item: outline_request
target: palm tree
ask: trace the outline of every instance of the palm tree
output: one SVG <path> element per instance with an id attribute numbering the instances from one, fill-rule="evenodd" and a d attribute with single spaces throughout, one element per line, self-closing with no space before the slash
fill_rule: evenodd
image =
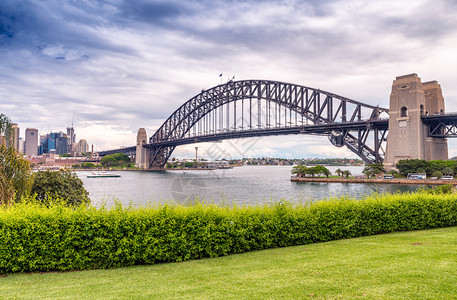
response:
<path id="1" fill-rule="evenodd" d="M 343 172 L 340 168 L 339 168 L 335 170 L 335 174 L 336 173 L 339 175 L 337 176 L 341 176 Z"/>

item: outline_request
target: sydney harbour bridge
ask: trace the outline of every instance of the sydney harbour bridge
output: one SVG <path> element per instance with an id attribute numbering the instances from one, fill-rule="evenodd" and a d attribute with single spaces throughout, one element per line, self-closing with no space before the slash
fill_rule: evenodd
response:
<path id="1" fill-rule="evenodd" d="M 366 163 L 382 163 L 386 153 L 386 145 L 389 128 L 389 109 L 371 105 L 350 99 L 322 90 L 301 85 L 269 80 L 242 80 L 228 82 L 200 92 L 176 109 L 154 134 L 147 140 L 144 130 L 143 137 L 138 136 L 137 146 L 98 152 L 100 156 L 121 152 L 137 157 L 137 162 L 143 160 L 141 168 L 163 168 L 171 154 L 177 146 L 196 143 L 263 136 L 296 135 L 302 134 L 327 136 L 331 145 L 338 147 L 345 146 L 360 157 Z M 444 139 L 451 136 L 457 136 L 457 116 L 444 114 L 442 109 L 439 115 L 423 111 L 423 104 L 420 119 L 427 130 L 426 135 L 435 139 Z M 411 106 L 410 113 L 412 117 L 414 110 Z"/>

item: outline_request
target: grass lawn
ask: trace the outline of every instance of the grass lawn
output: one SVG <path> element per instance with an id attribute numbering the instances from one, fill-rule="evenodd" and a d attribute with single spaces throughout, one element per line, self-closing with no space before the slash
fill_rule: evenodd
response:
<path id="1" fill-rule="evenodd" d="M 206 259 L 176 263 L 139 266 L 107 270 L 98 270 L 58 273 L 42 273 L 0 275 L 0 298 L 65 298 L 78 299 L 151 298 L 175 299 L 180 298 L 194 298 L 205 299 L 210 298 L 291 299 L 307 298 L 348 299 L 358 298 L 373 299 L 399 298 L 410 299 L 457 299 L 457 227 L 443 229 L 409 232 L 404 232 L 301 246 L 266 250 L 212 259 Z"/>

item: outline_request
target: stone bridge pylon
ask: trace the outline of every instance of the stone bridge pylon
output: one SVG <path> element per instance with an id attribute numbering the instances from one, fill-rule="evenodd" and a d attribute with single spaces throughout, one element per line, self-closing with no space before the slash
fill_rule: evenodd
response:
<path id="1" fill-rule="evenodd" d="M 432 115 L 445 115 L 445 109 L 444 100 L 441 88 L 437 81 L 431 81 L 422 83 L 416 73 L 397 77 L 393 82 L 390 98 L 388 135 L 386 153 L 384 164 L 387 169 L 395 168 L 396 163 L 400 160 L 407 159 L 442 160 L 448 160 L 448 146 L 446 138 L 436 138 L 428 136 L 428 126 L 422 122 L 422 117 Z"/>

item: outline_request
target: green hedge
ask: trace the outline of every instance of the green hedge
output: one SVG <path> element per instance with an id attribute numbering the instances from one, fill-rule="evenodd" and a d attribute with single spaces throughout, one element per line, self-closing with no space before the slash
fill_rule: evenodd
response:
<path id="1" fill-rule="evenodd" d="M 157 207 L 136 208 L 117 205 L 111 208 L 82 207 L 74 209 L 58 204 L 47 208 L 36 204 L 18 204 L 14 206 L 0 208 L 0 272 L 70 270 L 114 267 L 162 262 L 172 262 L 225 255 L 269 248 L 297 245 L 397 231 L 453 226 L 457 224 L 457 194 L 439 195 L 419 193 L 415 194 L 379 195 L 357 200 L 344 198 L 322 201 L 309 205 L 293 205 L 285 203 L 259 207 L 219 207 L 211 205 L 184 207 L 169 205 Z"/>

